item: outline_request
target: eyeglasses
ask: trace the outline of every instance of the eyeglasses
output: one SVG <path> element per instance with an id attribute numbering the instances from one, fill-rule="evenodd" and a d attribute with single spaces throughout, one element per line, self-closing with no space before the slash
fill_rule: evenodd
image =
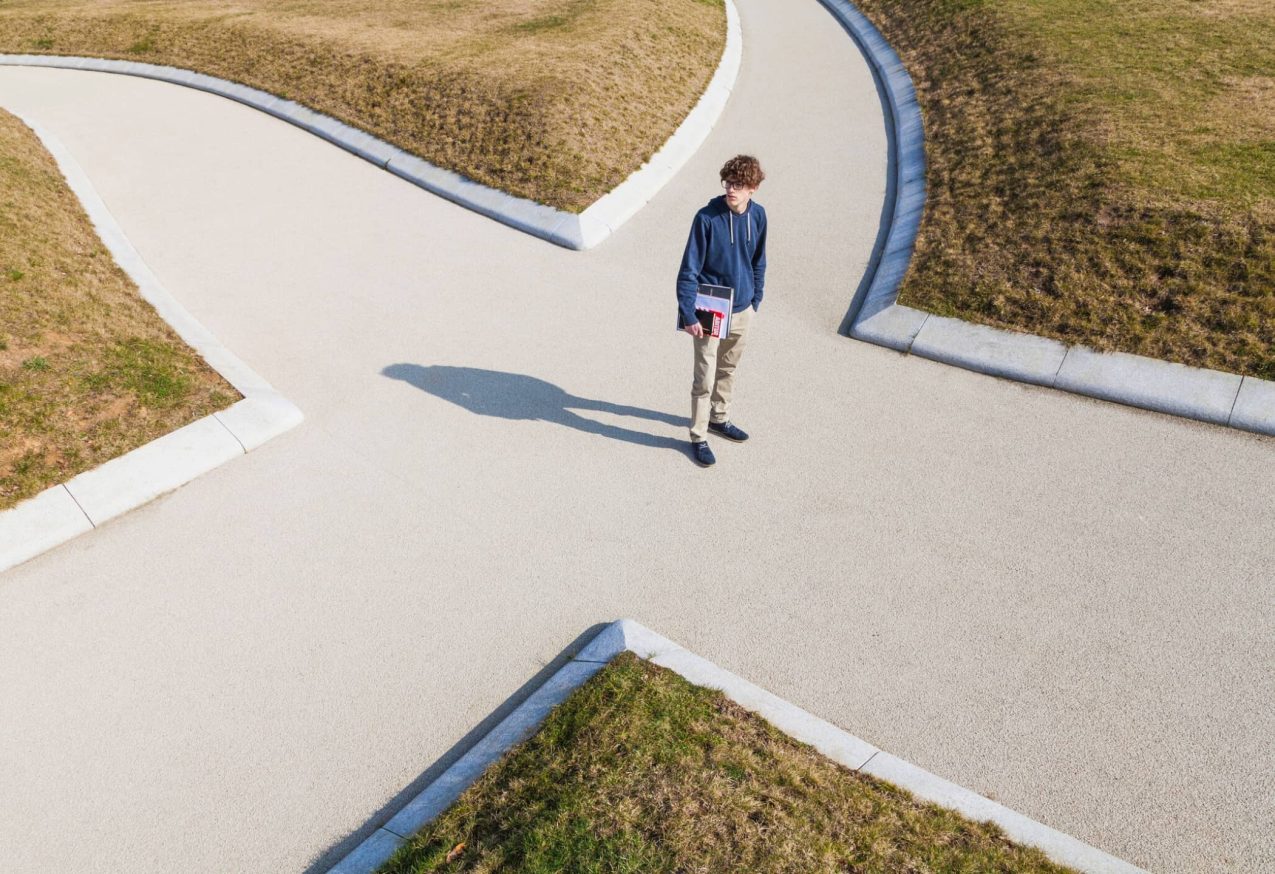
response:
<path id="1" fill-rule="evenodd" d="M 734 181 L 729 181 L 723 180 L 722 184 L 724 189 L 728 190 L 746 190 L 750 187 L 746 183 Z"/>

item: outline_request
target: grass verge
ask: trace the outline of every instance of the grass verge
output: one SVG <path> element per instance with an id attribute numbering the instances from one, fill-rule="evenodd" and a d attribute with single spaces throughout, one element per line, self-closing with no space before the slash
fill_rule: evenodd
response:
<path id="1" fill-rule="evenodd" d="M 902 789 L 836 765 L 716 692 L 692 685 L 677 675 L 624 652 L 555 710 L 537 733 L 488 770 L 450 809 L 412 839 L 380 870 L 386 874 L 430 872 L 648 872 L 737 871 L 764 872 L 1065 872 L 1038 851 L 1012 843 L 995 825 L 975 823 L 950 810 L 918 801 Z"/>
<path id="2" fill-rule="evenodd" d="M 904 59 L 916 85 L 926 127 L 928 201 L 911 270 L 901 288 L 900 301 L 934 312 L 1078 343 L 1275 379 L 1275 4 L 1260 0 L 856 0 Z"/>
<path id="3" fill-rule="evenodd" d="M 410 4 L 394 0 L 238 0 L 233 4 L 204 0 L 10 0 L 0 6 L 0 51 L 106 57 L 185 67 L 282 95 L 372 133 L 427 160 L 504 191 L 567 210 L 580 211 L 638 169 L 678 127 L 711 81 L 725 44 L 724 0 L 416 0 Z"/>
<path id="4" fill-rule="evenodd" d="M 113 261 L 51 157 L 33 133 L 15 117 L 0 110 L 0 510 L 234 402 L 240 395 L 183 343 L 140 296 L 134 284 Z"/>

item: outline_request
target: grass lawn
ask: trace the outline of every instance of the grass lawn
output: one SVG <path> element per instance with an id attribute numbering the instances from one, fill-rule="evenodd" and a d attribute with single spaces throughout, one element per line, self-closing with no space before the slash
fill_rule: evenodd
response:
<path id="1" fill-rule="evenodd" d="M 938 313 L 1082 343 L 1273 379 L 1275 375 L 1275 2 L 1255 0 L 856 0 L 904 59 L 918 89 L 926 127 L 929 194 L 913 266 L 901 290 L 900 301 Z"/>
<path id="2" fill-rule="evenodd" d="M 715 71 L 726 41 L 723 0 L 234 0 L 8 0 L 0 6 L 0 52 L 86 55 L 173 65 L 233 80 L 293 99 L 377 135 L 425 159 L 502 190 L 567 210 L 579 211 L 616 186 L 657 151 L 695 105 Z"/>
<path id="3" fill-rule="evenodd" d="M 111 258 L 53 160 L 33 133 L 16 118 L 0 109 L 0 510 L 234 402 L 240 396 L 173 333 Z"/>
<path id="4" fill-rule="evenodd" d="M 971 822 L 953 811 L 918 801 L 905 791 L 836 765 L 715 692 L 691 685 L 676 674 L 624 653 L 556 709 L 537 733 L 488 770 L 457 803 L 410 841 L 382 868 L 382 872 L 591 872 L 800 872 L 969 872 L 1065 872 L 1039 852 L 1010 842 L 996 826 Z"/>

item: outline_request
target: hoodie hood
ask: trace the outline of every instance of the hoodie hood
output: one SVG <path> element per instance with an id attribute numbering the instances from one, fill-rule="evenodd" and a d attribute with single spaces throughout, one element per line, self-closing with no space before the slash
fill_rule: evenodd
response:
<path id="1" fill-rule="evenodd" d="M 727 219 L 731 242 L 735 241 L 737 223 L 747 241 L 751 241 L 753 233 L 753 211 L 754 203 L 750 200 L 743 214 L 737 214 L 730 208 L 725 195 L 719 195 L 708 202 L 704 209 L 712 211 L 719 215 L 724 214 Z"/>

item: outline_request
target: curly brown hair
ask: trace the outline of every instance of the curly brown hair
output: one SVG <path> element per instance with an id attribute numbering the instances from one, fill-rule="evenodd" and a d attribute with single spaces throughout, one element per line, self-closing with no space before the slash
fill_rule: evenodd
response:
<path id="1" fill-rule="evenodd" d="M 753 189 L 758 188 L 764 179 L 765 175 L 758 160 L 754 156 L 744 155 L 738 155 L 725 162 L 720 171 L 720 177 L 723 182 L 731 182 L 742 183 Z"/>

